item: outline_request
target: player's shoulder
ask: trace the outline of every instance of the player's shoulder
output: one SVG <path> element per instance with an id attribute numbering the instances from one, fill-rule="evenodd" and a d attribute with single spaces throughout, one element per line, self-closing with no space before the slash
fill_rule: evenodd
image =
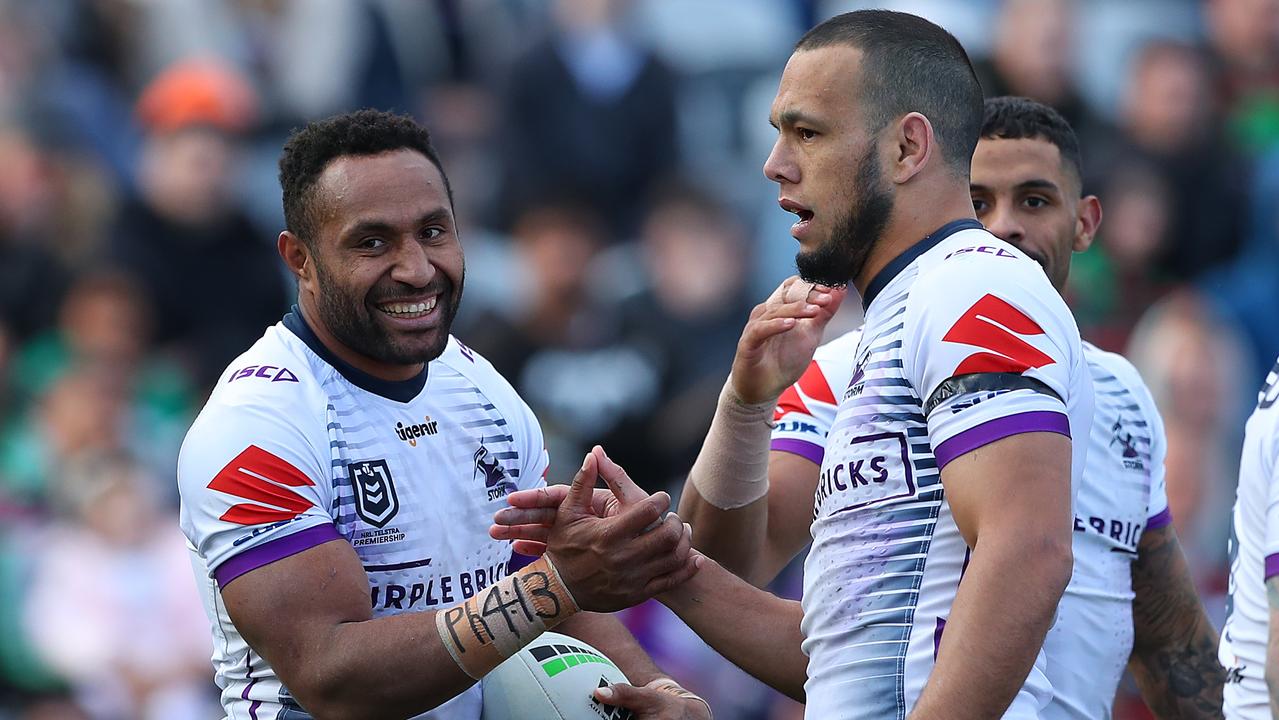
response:
<path id="1" fill-rule="evenodd" d="M 951 234 L 920 257 L 919 277 L 911 296 L 952 296 L 956 293 L 999 290 L 1028 289 L 1034 292 L 1056 294 L 1040 266 L 1024 252 L 980 227 L 972 227 Z"/>
<path id="2" fill-rule="evenodd" d="M 448 370 L 460 376 L 505 413 L 514 409 L 523 410 L 526 406 L 511 383 L 481 354 L 471 348 L 454 336 L 450 335 L 447 345 L 439 357 L 432 362 L 432 366 Z"/>
<path id="3" fill-rule="evenodd" d="M 322 375 L 326 366 L 306 348 L 305 343 L 281 323 L 268 328 L 263 337 L 228 365 L 187 434 L 184 446 L 193 442 L 208 443 L 217 437 L 238 437 L 247 433 L 259 434 L 273 427 L 320 431 L 326 426 L 328 402 Z"/>
<path id="4" fill-rule="evenodd" d="M 326 366 L 308 349 L 303 341 L 280 322 L 267 329 L 263 336 L 227 366 L 210 395 L 206 407 L 230 407 L 263 403 L 282 407 L 305 406 L 324 394 L 321 376 Z"/>
<path id="5" fill-rule="evenodd" d="M 1080 341 L 1086 363 L 1095 382 L 1102 381 L 1119 383 L 1131 392 L 1148 396 L 1149 391 L 1137 368 L 1126 358 L 1117 353 L 1103 350 L 1086 341 Z"/>

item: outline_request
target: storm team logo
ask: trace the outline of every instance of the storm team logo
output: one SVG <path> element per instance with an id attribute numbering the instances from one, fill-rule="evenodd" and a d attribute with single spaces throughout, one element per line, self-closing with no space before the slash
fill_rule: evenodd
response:
<path id="1" fill-rule="evenodd" d="M 499 460 L 495 458 L 489 459 L 489 451 L 485 446 L 481 445 L 474 454 L 475 468 L 474 478 L 478 481 L 483 481 L 489 501 L 502 497 L 515 490 L 515 486 L 509 479 Z"/>
<path id="2" fill-rule="evenodd" d="M 382 528 L 394 517 L 400 507 L 393 480 L 386 461 L 380 459 L 357 462 L 348 464 L 348 472 L 354 491 L 357 514 L 364 520 L 375 527 Z"/>

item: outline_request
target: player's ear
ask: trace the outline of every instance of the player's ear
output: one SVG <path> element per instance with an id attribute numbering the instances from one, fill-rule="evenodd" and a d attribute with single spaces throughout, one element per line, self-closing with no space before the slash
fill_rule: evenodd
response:
<path id="1" fill-rule="evenodd" d="M 286 230 L 280 233 L 277 242 L 277 249 L 287 268 L 301 283 L 310 279 L 313 264 L 311 260 L 309 246 L 299 237 L 290 231 Z"/>
<path id="2" fill-rule="evenodd" d="M 1072 248 L 1073 252 L 1084 252 L 1090 247 L 1102 222 L 1103 214 L 1099 198 L 1094 195 L 1089 195 L 1082 198 L 1077 205 L 1077 212 L 1075 236 Z"/>
<path id="3" fill-rule="evenodd" d="M 928 164 L 935 149 L 935 135 L 930 121 L 923 115 L 917 112 L 910 112 L 900 119 L 895 126 L 896 132 L 896 152 L 891 174 L 893 181 L 898 184 L 907 182 L 921 171 Z"/>

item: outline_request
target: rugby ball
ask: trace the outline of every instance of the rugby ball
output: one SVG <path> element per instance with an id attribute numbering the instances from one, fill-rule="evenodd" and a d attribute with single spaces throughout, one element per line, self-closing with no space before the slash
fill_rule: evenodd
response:
<path id="1" fill-rule="evenodd" d="M 627 679 L 609 658 L 589 644 L 575 638 L 552 632 L 545 632 L 481 679 L 483 706 L 481 720 L 630 720 L 634 717 L 629 710 L 600 703 L 594 699 L 593 692 L 599 687 L 614 683 L 627 683 Z"/>

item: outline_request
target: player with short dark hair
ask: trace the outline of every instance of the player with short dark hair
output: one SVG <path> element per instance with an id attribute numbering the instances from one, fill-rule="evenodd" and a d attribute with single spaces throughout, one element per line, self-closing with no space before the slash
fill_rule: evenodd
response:
<path id="1" fill-rule="evenodd" d="M 1075 570 L 1045 645 L 1054 698 L 1044 718 L 1107 718 L 1125 665 L 1132 667 L 1147 701 L 1160 717 L 1219 718 L 1224 672 L 1212 657 L 1217 637 L 1198 598 L 1171 524 L 1163 480 L 1166 442 L 1159 413 L 1137 371 L 1120 356 L 1082 344 L 1097 394 L 1086 467 L 1075 510 L 1073 551 Z M 1024 98 L 1002 97 L 986 100 L 982 136 L 973 159 L 971 193 L 976 213 L 989 230 L 1039 262 L 1056 288 L 1065 289 L 1071 253 L 1085 250 L 1091 243 L 1103 215 L 1097 197 L 1082 194 L 1080 149 L 1072 128 L 1054 109 Z M 847 360 L 863 337 L 859 329 L 820 346 L 802 378 L 782 395 L 774 415 L 767 501 L 722 511 L 689 493 L 683 507 L 696 519 L 696 547 L 758 586 L 767 582 L 810 541 L 805 524 L 840 394 L 849 386 L 853 369 Z"/>
<path id="2" fill-rule="evenodd" d="M 859 11 L 832 18 L 802 39 L 787 64 L 770 115 L 779 135 L 763 170 L 780 188 L 779 204 L 799 217 L 790 234 L 801 244 L 796 264 L 809 284 L 792 277 L 752 313 L 710 431 L 686 487 L 716 509 L 729 510 L 767 501 L 770 421 L 780 396 L 806 369 L 840 295 L 828 287 L 850 283 L 861 293 L 867 323 L 858 346 L 842 359 L 853 371 L 840 396 L 809 515 L 813 545 L 806 562 L 802 605 L 770 596 L 709 562 L 691 581 L 661 598 L 711 645 L 760 679 L 806 702 L 810 718 L 1037 718 L 1052 698 L 1041 647 L 1071 573 L 1071 493 L 1083 466 L 1092 404 L 1091 384 L 1073 317 L 1040 268 L 1027 255 L 985 231 L 975 218 L 968 185 L 969 161 L 981 127 L 982 93 L 962 47 L 944 30 L 920 18 L 888 11 Z M 540 520 L 537 496 L 520 492 L 497 520 L 505 526 Z M 532 529 L 495 529 L 498 537 L 538 536 Z M 621 470 L 601 460 L 606 477 Z"/>
<path id="3" fill-rule="evenodd" d="M 425 129 L 403 116 L 364 110 L 308 125 L 289 139 L 280 164 L 288 229 L 279 235 L 278 251 L 298 282 L 298 305 L 229 367 L 183 442 L 178 468 L 182 522 L 214 635 L 216 677 L 228 717 L 441 718 L 479 720 L 482 694 L 475 681 L 545 630 L 555 627 L 599 647 L 637 682 L 652 682 L 664 717 L 709 718 L 709 707 L 660 674 L 617 620 L 578 610 L 610 611 L 626 607 L 682 581 L 693 572 L 687 528 L 672 514 L 661 520 L 670 497 L 633 494 L 619 515 L 601 520 L 588 510 L 597 469 L 592 455 L 582 464 L 545 557 L 531 562 L 485 534 L 490 518 L 511 491 L 544 489 L 547 458 L 537 418 L 488 362 L 448 334 L 463 288 L 464 264 L 448 182 Z"/>

